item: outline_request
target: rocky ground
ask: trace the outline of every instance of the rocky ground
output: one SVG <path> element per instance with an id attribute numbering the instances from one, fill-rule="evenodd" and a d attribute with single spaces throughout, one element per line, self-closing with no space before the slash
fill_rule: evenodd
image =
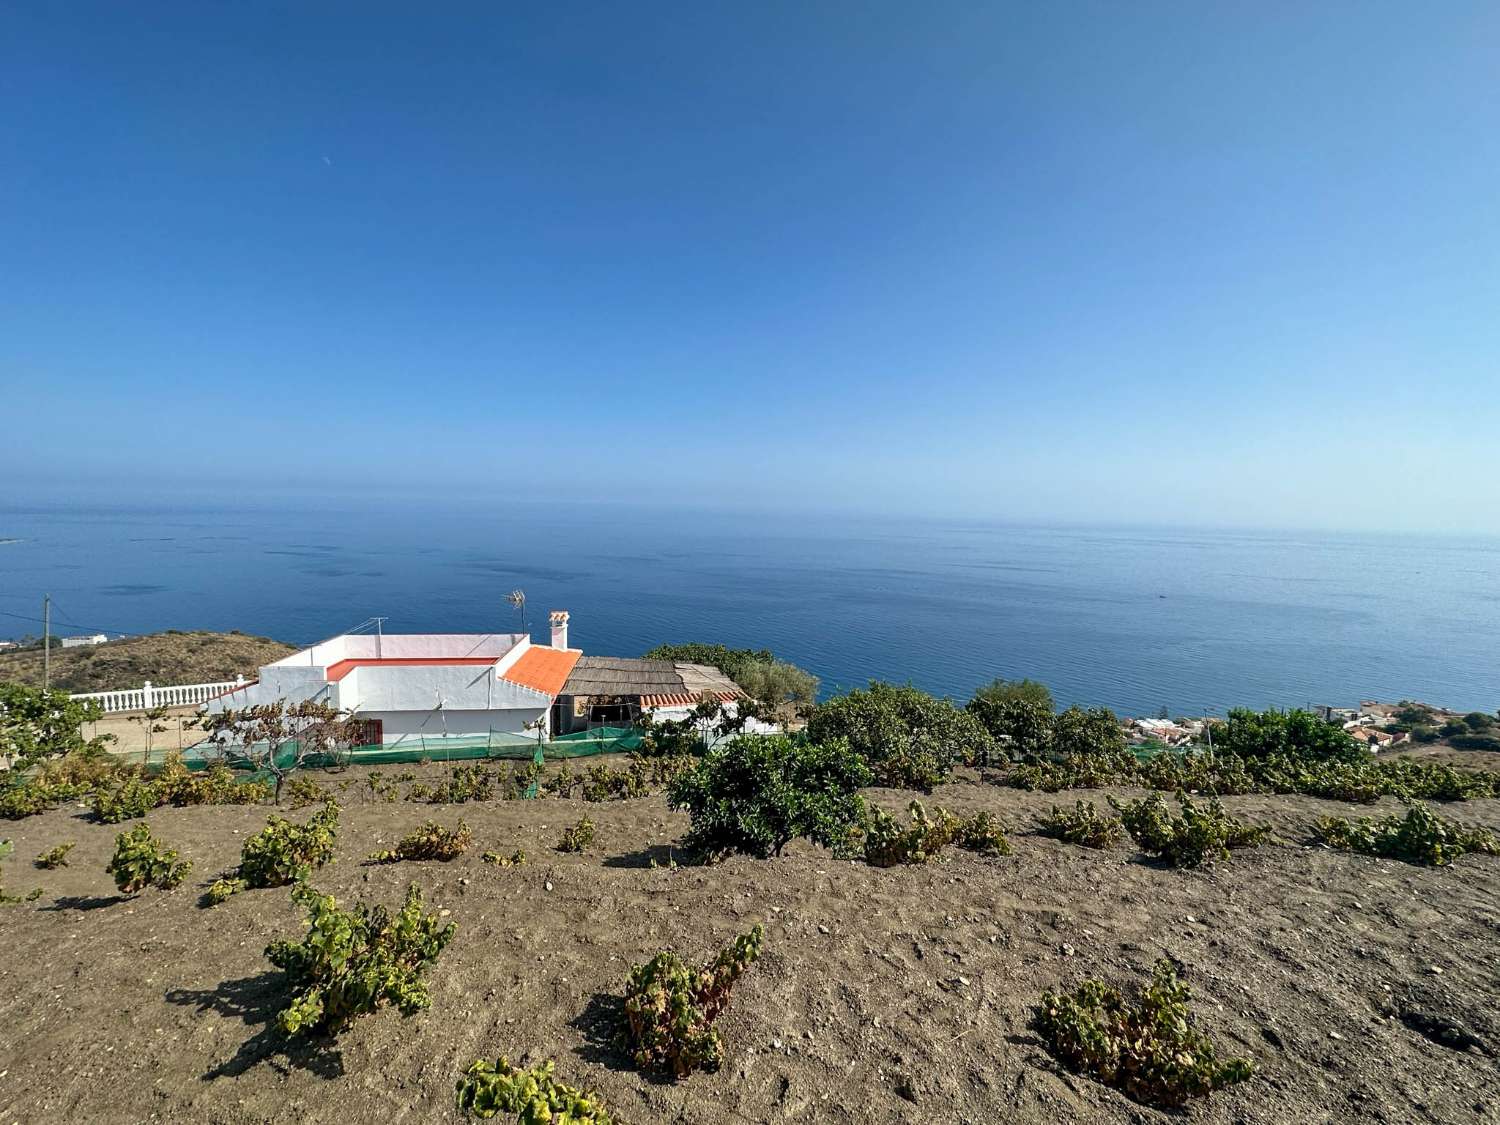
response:
<path id="1" fill-rule="evenodd" d="M 876 870 L 799 843 L 775 861 L 739 858 L 711 867 L 670 865 L 686 821 L 657 797 L 595 805 L 551 799 L 446 807 L 351 799 L 344 812 L 338 859 L 314 881 L 340 897 L 397 901 L 411 880 L 458 925 L 457 937 L 430 974 L 432 1008 L 407 1020 L 389 1010 L 361 1020 L 334 1043 L 288 1044 L 269 1028 L 286 995 L 262 951 L 270 939 L 303 933 L 300 915 L 283 890 L 246 892 L 209 911 L 197 904 L 204 885 L 237 862 L 241 841 L 264 824 L 266 808 L 161 809 L 148 818 L 154 830 L 196 864 L 183 888 L 120 899 L 105 871 L 117 827 L 93 824 L 77 806 L 0 827 L 16 844 L 4 874 L 8 893 L 43 887 L 41 899 L 0 912 L 0 1121 L 450 1121 L 454 1078 L 476 1056 L 555 1061 L 563 1079 L 596 1089 L 629 1122 L 1140 1122 L 1500 1122 L 1500 858 L 1469 856 L 1442 870 L 1338 853 L 1308 843 L 1318 815 L 1369 811 L 1302 797 L 1243 797 L 1225 801 L 1234 812 L 1273 824 L 1278 841 L 1204 871 L 1174 872 L 1145 861 L 1131 845 L 1097 853 L 1031 834 L 1036 816 L 1060 798 L 996 788 L 971 775 L 941 789 L 932 799 L 959 812 L 991 809 L 1013 829 L 1014 855 L 989 859 L 966 853 L 927 867 Z M 1039 993 L 1092 976 L 1135 982 L 1164 954 L 1179 960 L 1201 1023 L 1228 1053 L 1250 1055 L 1259 1074 L 1176 1115 L 1143 1108 L 1112 1089 L 1059 1070 L 1029 1027 Z M 668 946 L 702 959 L 758 921 L 766 925 L 765 955 L 743 978 L 721 1023 L 728 1049 L 723 1069 L 675 1083 L 642 1078 L 611 1039 L 629 966 Z M 476 846 L 453 863 L 362 864 L 363 857 L 433 814 L 474 827 Z M 552 850 L 561 828 L 587 811 L 599 825 L 597 845 L 583 856 Z M 1445 806 L 1444 813 L 1500 829 L 1500 800 Z M 65 870 L 35 870 L 33 857 L 67 839 L 78 843 Z M 502 870 L 479 861 L 485 849 L 526 850 L 526 866 Z M 875 800 L 898 809 L 911 794 L 875 790 Z"/>

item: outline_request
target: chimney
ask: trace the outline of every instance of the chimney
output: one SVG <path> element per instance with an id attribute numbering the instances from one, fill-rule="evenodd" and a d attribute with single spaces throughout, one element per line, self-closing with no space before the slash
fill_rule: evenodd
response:
<path id="1" fill-rule="evenodd" d="M 551 646 L 556 649 L 566 649 L 568 645 L 568 631 L 569 613 L 565 610 L 554 610 L 549 613 L 551 628 Z"/>

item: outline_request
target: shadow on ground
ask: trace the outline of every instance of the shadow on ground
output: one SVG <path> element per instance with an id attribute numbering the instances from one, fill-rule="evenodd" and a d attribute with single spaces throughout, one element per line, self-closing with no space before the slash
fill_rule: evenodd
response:
<path id="1" fill-rule="evenodd" d="M 306 1038 L 286 1036 L 274 1023 L 276 1015 L 290 1000 L 284 974 L 273 969 L 257 975 L 221 982 L 217 988 L 209 990 L 174 989 L 167 992 L 165 998 L 169 1003 L 195 1007 L 201 1012 L 213 1012 L 261 1029 L 243 1043 L 234 1055 L 203 1074 L 204 1081 L 220 1077 L 241 1075 L 263 1061 L 282 1059 L 272 1065 L 284 1071 L 300 1068 L 325 1079 L 339 1078 L 344 1074 L 342 1057 L 327 1037 Z"/>
<path id="2" fill-rule="evenodd" d="M 56 899 L 49 905 L 38 909 L 46 911 L 86 911 L 104 908 L 129 901 L 128 896 L 118 895 L 108 896 L 63 896 Z"/>
<path id="3" fill-rule="evenodd" d="M 573 1051 L 585 1061 L 597 1063 L 611 1070 L 630 1073 L 647 1082 L 668 1084 L 674 1081 L 670 1075 L 642 1073 L 638 1071 L 629 1045 L 628 1024 L 622 996 L 604 993 L 594 995 L 582 1013 L 570 1022 L 569 1026 L 582 1034 L 584 1042 Z"/>
<path id="4" fill-rule="evenodd" d="M 692 862 L 682 848 L 663 844 L 648 846 L 636 851 L 615 856 L 606 857 L 602 864 L 605 868 L 646 869 L 654 867 L 687 866 Z"/>

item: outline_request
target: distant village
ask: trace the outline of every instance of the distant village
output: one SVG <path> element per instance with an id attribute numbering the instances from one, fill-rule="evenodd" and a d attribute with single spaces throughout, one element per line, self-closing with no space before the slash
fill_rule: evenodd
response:
<path id="1" fill-rule="evenodd" d="M 1374 753 L 1411 741 L 1410 729 L 1391 729 L 1403 726 L 1395 715 L 1403 704 L 1388 704 L 1375 701 L 1363 701 L 1356 707 L 1315 706 L 1309 709 L 1326 721 L 1338 724 L 1354 739 L 1364 744 Z M 1215 719 L 1165 718 L 1123 718 L 1122 723 L 1129 744 L 1139 747 L 1179 747 L 1210 742 Z M 1457 713 L 1435 708 L 1428 708 L 1437 721 L 1459 717 Z"/>

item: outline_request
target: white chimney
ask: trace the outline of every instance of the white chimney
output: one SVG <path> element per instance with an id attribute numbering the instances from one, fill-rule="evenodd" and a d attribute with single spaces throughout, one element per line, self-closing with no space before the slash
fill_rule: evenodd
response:
<path id="1" fill-rule="evenodd" d="M 569 613 L 565 610 L 554 610 L 549 613 L 551 628 L 551 646 L 556 649 L 566 649 L 568 645 L 568 631 Z"/>

